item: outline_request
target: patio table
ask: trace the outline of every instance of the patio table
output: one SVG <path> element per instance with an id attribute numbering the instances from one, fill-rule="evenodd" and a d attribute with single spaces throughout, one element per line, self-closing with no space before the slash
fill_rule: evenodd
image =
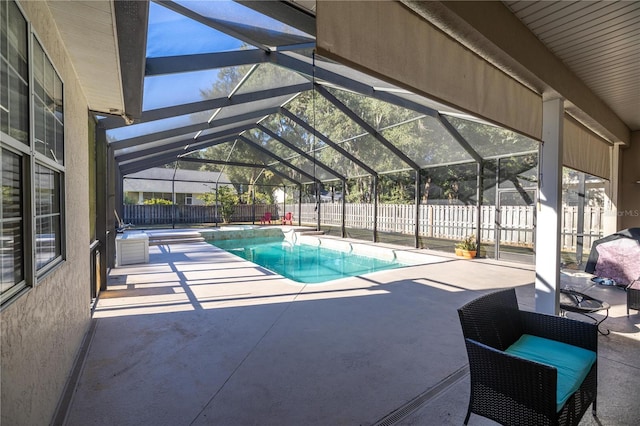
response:
<path id="1" fill-rule="evenodd" d="M 567 311 L 577 313 L 586 316 L 594 321 L 597 326 L 598 332 L 603 335 L 607 335 L 611 332 L 607 328 L 605 332 L 601 331 L 600 324 L 608 317 L 610 305 L 607 303 L 572 289 L 564 288 L 560 290 L 560 309 L 565 312 Z M 603 310 L 607 311 L 604 317 L 600 320 L 590 315 L 591 314 Z"/>

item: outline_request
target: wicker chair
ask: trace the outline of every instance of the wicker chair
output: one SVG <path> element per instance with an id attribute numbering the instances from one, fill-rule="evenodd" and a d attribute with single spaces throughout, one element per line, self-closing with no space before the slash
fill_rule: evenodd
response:
<path id="1" fill-rule="evenodd" d="M 640 279 L 634 281 L 626 288 L 627 298 L 627 317 L 629 314 L 629 310 L 634 309 L 640 311 Z"/>
<path id="2" fill-rule="evenodd" d="M 508 354 L 504 351 L 521 337 L 523 333 L 565 343 L 597 353 L 597 329 L 595 325 L 566 318 L 519 310 L 514 289 L 508 289 L 482 296 L 458 309 L 469 360 L 471 391 L 469 405 L 464 424 L 466 425 L 472 412 L 506 425 L 577 425 L 591 403 L 594 417 L 596 413 L 597 373 L 597 355 L 594 363 L 579 387 L 559 410 L 556 403 L 557 368 Z"/>

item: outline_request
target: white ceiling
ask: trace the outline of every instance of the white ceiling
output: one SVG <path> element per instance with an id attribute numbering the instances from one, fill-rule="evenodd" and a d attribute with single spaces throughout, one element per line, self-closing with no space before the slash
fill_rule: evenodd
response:
<path id="1" fill-rule="evenodd" d="M 69 54 L 83 90 L 87 99 L 89 108 L 93 111 L 119 115 L 123 114 L 124 108 L 123 94 L 113 5 L 113 1 L 109 0 L 68 1 L 50 0 L 47 3 Z"/>
<path id="2" fill-rule="evenodd" d="M 548 49 L 552 52 L 599 97 L 609 106 L 632 131 L 640 130 L 640 2 L 636 1 L 503 1 L 511 10 Z"/>

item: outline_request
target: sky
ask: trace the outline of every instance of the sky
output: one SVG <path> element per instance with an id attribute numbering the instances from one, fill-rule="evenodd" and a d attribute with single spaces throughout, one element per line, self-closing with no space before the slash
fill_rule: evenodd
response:
<path id="1" fill-rule="evenodd" d="M 231 51 L 255 48 L 242 41 L 184 16 L 157 3 L 150 2 L 147 41 L 147 57 L 159 57 Z M 211 88 L 218 80 L 218 69 L 146 77 L 144 82 L 143 111 L 204 100 L 200 90 Z M 189 1 L 179 0 L 175 2 L 205 17 L 265 29 L 276 33 L 280 32 L 308 37 L 306 34 L 233 1 L 212 0 L 204 1 Z M 165 130 L 167 123 L 158 122 L 154 124 L 150 123 L 145 126 L 135 125 L 113 131 L 111 136 L 116 139 L 124 139 L 147 133 Z"/>

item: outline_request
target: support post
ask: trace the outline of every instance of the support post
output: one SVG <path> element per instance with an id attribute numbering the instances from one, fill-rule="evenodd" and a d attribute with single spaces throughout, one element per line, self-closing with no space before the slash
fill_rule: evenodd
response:
<path id="1" fill-rule="evenodd" d="M 419 229 L 420 207 L 420 197 L 421 179 L 420 170 L 415 170 L 415 195 L 414 199 L 415 203 L 415 224 L 414 247 L 419 249 Z"/>
<path id="2" fill-rule="evenodd" d="M 578 176 L 579 180 L 577 189 L 578 197 L 576 235 L 576 265 L 581 266 L 582 262 L 584 247 L 584 219 L 586 195 L 586 177 L 584 172 L 580 172 Z"/>
<path id="3" fill-rule="evenodd" d="M 284 218 L 284 216 L 286 213 L 286 185 L 283 184 L 283 203 L 282 218 Z"/>
<path id="4" fill-rule="evenodd" d="M 252 224 L 255 225 L 255 220 L 256 216 L 255 211 L 256 213 L 255 198 L 255 182 L 252 186 Z"/>
<path id="5" fill-rule="evenodd" d="M 539 161 L 539 191 L 536 233 L 536 249 L 535 308 L 537 312 L 555 315 L 559 314 L 560 266 L 560 228 L 561 194 L 562 172 L 564 104 L 563 99 L 553 99 L 543 102 L 543 141 L 540 148 Z"/>
<path id="6" fill-rule="evenodd" d="M 175 182 L 175 178 L 177 171 L 178 166 L 178 162 L 176 161 L 175 163 L 173 176 L 172 177 L 172 198 L 171 213 L 172 229 L 175 229 L 175 215 L 176 203 Z"/>
<path id="7" fill-rule="evenodd" d="M 374 174 L 373 179 L 373 186 L 372 190 L 373 202 L 373 242 L 378 242 L 377 223 L 378 210 L 377 212 L 378 204 L 378 176 Z"/>
<path id="8" fill-rule="evenodd" d="M 107 284 L 107 269 L 111 266 L 109 262 L 109 237 L 115 234 L 113 215 L 113 211 L 110 205 L 109 198 L 109 190 L 108 177 L 110 173 L 108 169 L 108 162 L 109 150 L 105 130 L 98 125 L 95 131 L 95 143 L 96 155 L 95 159 L 96 169 L 96 231 L 96 238 L 99 242 L 100 259 L 98 275 L 100 284 L 99 291 L 106 290 Z"/>
<path id="9" fill-rule="evenodd" d="M 108 218 L 109 216 L 107 231 L 107 245 L 106 258 L 108 268 L 114 267 L 116 258 L 116 245 L 115 243 L 117 231 L 117 227 L 113 212 L 118 211 L 119 216 L 123 218 L 123 176 L 115 161 L 114 150 L 107 144 L 107 161 L 106 169 L 107 175 L 107 182 L 106 186 L 107 194 Z M 106 290 L 106 281 L 105 279 L 104 286 L 101 290 Z"/>
<path id="10" fill-rule="evenodd" d="M 220 219 L 220 208 L 218 202 L 219 187 L 218 182 L 216 182 L 215 187 L 215 192 L 216 190 L 215 197 L 215 215 L 216 217 L 215 224 L 216 228 Z"/>
<path id="11" fill-rule="evenodd" d="M 341 237 L 344 238 L 346 237 L 346 229 L 345 225 L 346 217 L 346 179 L 342 179 L 342 193 L 341 202 L 342 206 L 341 223 Z"/>
<path id="12" fill-rule="evenodd" d="M 480 254 L 480 246 L 482 235 L 482 216 L 483 194 L 483 185 L 484 161 L 477 161 L 477 195 L 476 228 L 476 233 L 477 255 L 479 258 Z"/>
<path id="13" fill-rule="evenodd" d="M 314 185 L 315 185 L 316 206 L 317 212 L 317 218 L 316 231 L 320 231 L 321 217 L 320 218 L 321 212 L 321 208 L 320 189 L 320 185 L 317 181 Z"/>
<path id="14" fill-rule="evenodd" d="M 301 226 L 301 222 L 302 206 L 302 184 L 299 184 L 299 190 L 298 209 L 298 226 Z"/>

